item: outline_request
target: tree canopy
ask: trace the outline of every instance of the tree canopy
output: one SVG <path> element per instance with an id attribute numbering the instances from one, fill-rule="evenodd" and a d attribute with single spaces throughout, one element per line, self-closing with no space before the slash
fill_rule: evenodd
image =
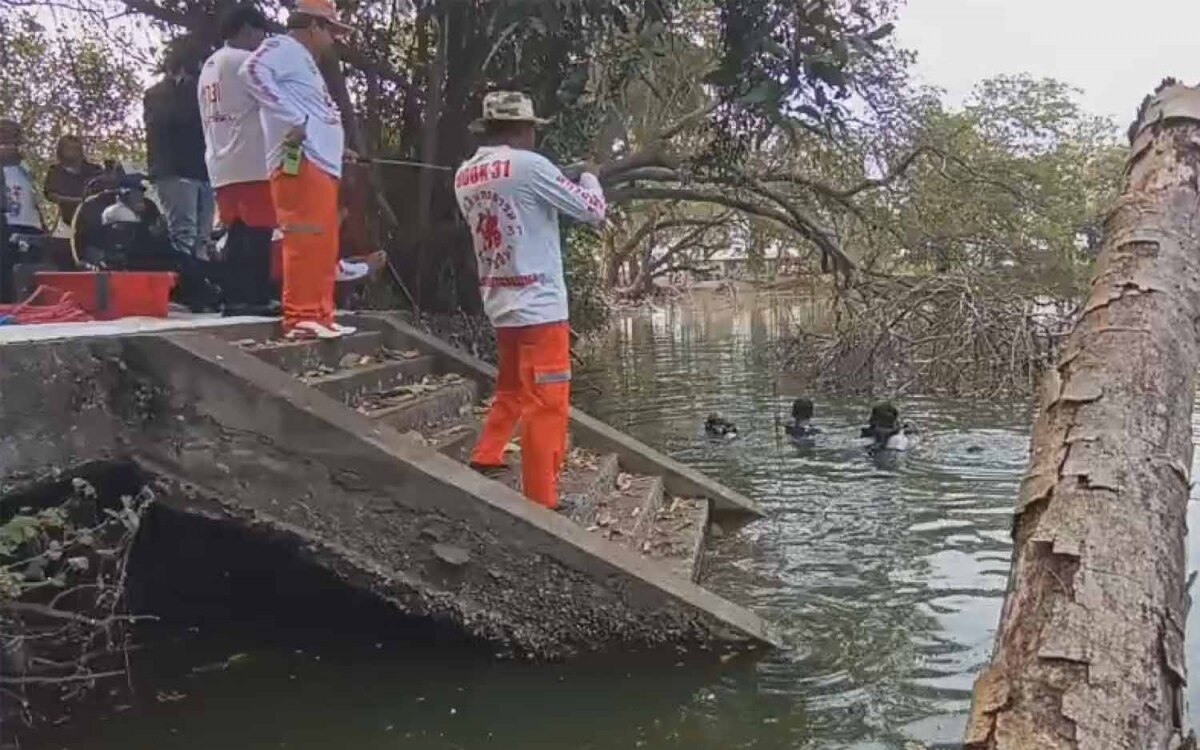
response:
<path id="1" fill-rule="evenodd" d="M 107 45 L 82 36 L 69 38 L 53 34 L 30 12 L 0 12 L 0 101 L 7 103 L 3 117 L 15 118 L 22 125 L 26 140 L 25 153 L 32 166 L 39 172 L 53 160 L 54 147 L 59 137 L 67 134 L 84 136 L 101 156 L 124 157 L 140 149 L 140 125 L 133 118 L 134 103 L 140 99 L 141 89 L 136 71 L 111 54 Z"/>
<path id="2" fill-rule="evenodd" d="M 651 291 L 655 277 L 698 265 L 716 250 L 753 235 L 748 252 L 782 246 L 846 284 L 855 274 L 979 267 L 1020 267 L 1043 279 L 1045 267 L 1070 287 L 1088 258 L 1083 252 L 1112 190 L 1116 161 L 1112 124 L 1084 115 L 1069 88 L 1052 81 L 1006 77 L 982 83 L 965 107 L 953 109 L 909 79 L 910 56 L 891 39 L 897 7 L 893 0 L 618 0 L 354 0 L 340 5 L 358 33 L 325 72 L 346 112 L 351 141 L 361 153 L 454 167 L 474 149 L 468 128 L 486 91 L 508 86 L 530 92 L 542 114 L 554 118 L 541 147 L 564 164 L 589 159 L 600 163 L 614 218 L 603 236 L 583 244 L 602 273 L 580 275 L 634 295 Z M 36 133 L 40 154 L 56 132 L 73 126 L 110 143 L 136 144 L 136 123 L 129 115 L 139 87 L 153 75 L 144 53 L 116 36 L 131 20 L 151 26 L 157 39 L 187 33 L 215 45 L 215 20 L 234 0 L 20 0 L 0 10 L 10 47 L 39 50 L 40 60 L 22 63 L 48 71 L 31 79 L 3 79 L 20 115 Z M 379 237 L 416 301 L 425 309 L 478 309 L 473 260 L 446 172 L 386 166 L 372 171 Z M 47 37 L 27 11 L 51 6 L 70 17 L 70 34 Z M 270 0 L 262 7 L 281 20 L 286 3 Z"/>

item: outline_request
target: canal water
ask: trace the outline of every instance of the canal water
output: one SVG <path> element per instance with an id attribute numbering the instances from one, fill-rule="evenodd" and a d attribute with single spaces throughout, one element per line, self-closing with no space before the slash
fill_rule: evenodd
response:
<path id="1" fill-rule="evenodd" d="M 776 369 L 771 353 L 777 337 L 821 314 L 812 303 L 761 296 L 733 304 L 721 298 L 621 318 L 611 335 L 592 345 L 576 382 L 577 402 L 608 422 L 761 501 L 769 517 L 717 541 L 708 559 L 708 586 L 777 623 L 788 648 L 761 658 L 720 663 L 683 654 L 594 659 L 549 666 L 509 662 L 422 631 L 406 636 L 318 628 L 311 632 L 253 622 L 168 633 L 133 654 L 135 695 L 102 712 L 85 711 L 25 746 L 92 750 L 158 748 L 185 750 L 326 750 L 627 749 L 715 750 L 804 748 L 869 750 L 954 747 L 962 735 L 973 680 L 988 658 L 1006 581 L 1010 550 L 1011 511 L 1027 452 L 1029 414 L 1026 404 L 900 398 L 904 418 L 921 428 L 922 442 L 901 460 L 884 463 L 869 458 L 856 435 L 870 404 L 814 395 L 821 436 L 811 447 L 797 448 L 780 439 L 778 425 L 805 384 Z M 705 439 L 701 423 L 714 410 L 737 423 L 742 437 L 729 443 Z M 1190 568 L 1200 567 L 1200 551 L 1190 545 Z M 1200 674 L 1194 648 L 1188 653 L 1192 674 Z M 1198 618 L 1191 618 L 1188 639 L 1195 644 Z"/>

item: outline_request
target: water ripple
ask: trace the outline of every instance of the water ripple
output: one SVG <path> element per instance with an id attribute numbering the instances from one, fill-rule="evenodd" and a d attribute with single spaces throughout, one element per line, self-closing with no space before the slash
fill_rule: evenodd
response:
<path id="1" fill-rule="evenodd" d="M 799 448 L 779 439 L 778 426 L 801 387 L 770 368 L 763 354 L 776 332 L 770 310 L 739 312 L 729 324 L 702 324 L 686 316 L 630 321 L 599 354 L 606 366 L 582 373 L 579 380 L 602 393 L 586 405 L 605 419 L 760 500 L 770 516 L 725 539 L 710 553 L 708 586 L 775 621 L 794 649 L 759 664 L 756 689 L 789 696 L 805 709 L 813 747 L 900 747 L 907 738 L 934 744 L 958 740 L 974 677 L 988 657 L 1008 574 L 1012 506 L 1029 447 L 1025 409 L 917 398 L 901 402 L 906 419 L 919 426 L 923 437 L 918 448 L 898 461 L 876 461 L 866 454 L 857 435 L 870 404 L 817 398 L 816 425 L 824 431 L 811 447 Z M 732 444 L 707 440 L 700 427 L 706 414 L 716 411 L 738 424 L 742 438 Z M 728 331 L 725 336 L 705 337 L 702 328 Z"/>

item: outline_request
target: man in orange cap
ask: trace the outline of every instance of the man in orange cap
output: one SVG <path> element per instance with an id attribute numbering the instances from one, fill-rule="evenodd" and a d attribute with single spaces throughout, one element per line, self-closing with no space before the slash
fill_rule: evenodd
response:
<path id="1" fill-rule="evenodd" d="M 568 179 L 552 162 L 534 151 L 537 125 L 547 122 L 537 117 L 529 97 L 519 92 L 494 92 L 484 97 L 482 118 L 471 127 L 483 136 L 484 144 L 456 173 L 455 188 L 459 206 L 473 236 L 485 311 L 496 329 L 499 354 L 499 370 L 495 401 L 486 419 L 483 434 L 472 459 L 472 465 L 485 473 L 503 466 L 504 451 L 518 422 L 523 426 L 522 479 L 525 496 L 550 509 L 558 508 L 558 476 L 564 461 L 569 420 L 571 371 L 567 289 L 564 278 L 558 214 L 591 224 L 603 224 L 606 214 L 606 200 L 593 170 L 585 168 L 577 183 Z"/>
<path id="2" fill-rule="evenodd" d="M 289 34 L 265 40 L 243 65 L 240 73 L 260 107 L 273 199 L 283 238 L 283 332 L 290 338 L 336 338 L 354 331 L 335 322 L 334 291 L 339 252 L 339 183 L 346 151 L 341 115 L 319 71 L 318 60 L 332 52 L 337 39 L 352 29 L 338 19 L 332 0 L 297 0 L 288 21 Z"/>

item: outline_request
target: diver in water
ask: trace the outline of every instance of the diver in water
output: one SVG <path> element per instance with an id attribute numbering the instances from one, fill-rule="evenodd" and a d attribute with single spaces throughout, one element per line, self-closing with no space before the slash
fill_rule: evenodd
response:
<path id="1" fill-rule="evenodd" d="M 796 399 L 792 405 L 792 423 L 785 425 L 785 431 L 793 441 L 811 440 L 816 435 L 820 433 L 819 429 L 810 425 L 814 412 L 814 405 L 810 399 L 801 397 Z"/>
<path id="2" fill-rule="evenodd" d="M 868 450 L 874 454 L 883 451 L 900 452 L 909 450 L 915 442 L 916 432 L 909 424 L 900 422 L 898 409 L 890 403 L 884 402 L 872 407 L 867 426 L 862 429 L 861 437 L 871 439 Z"/>
<path id="3" fill-rule="evenodd" d="M 736 426 L 716 413 L 711 413 L 708 417 L 705 423 L 705 431 L 708 436 L 713 437 L 727 439 L 733 439 L 738 437 L 738 431 Z"/>

